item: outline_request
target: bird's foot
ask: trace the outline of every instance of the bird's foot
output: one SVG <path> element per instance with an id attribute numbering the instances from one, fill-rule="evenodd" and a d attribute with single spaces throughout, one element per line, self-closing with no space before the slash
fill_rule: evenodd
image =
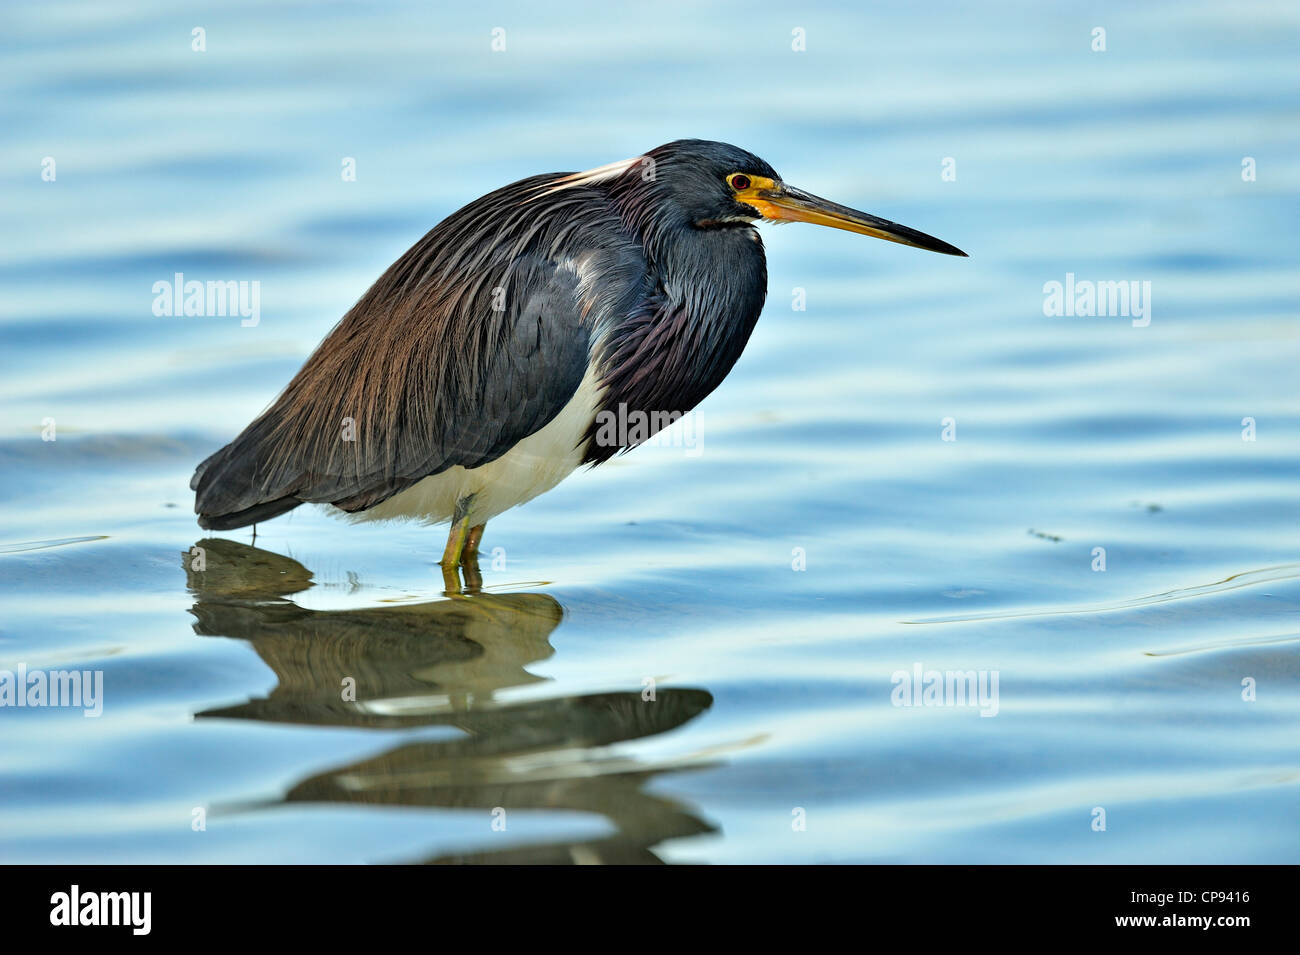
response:
<path id="1" fill-rule="evenodd" d="M 459 565 L 440 564 L 444 583 L 444 593 L 449 596 L 471 595 L 480 593 L 482 588 L 482 576 L 476 559 L 471 557 L 464 560 Z M 463 574 L 463 586 L 461 579 Z"/>
<path id="2" fill-rule="evenodd" d="M 478 564 L 478 550 L 485 527 L 485 523 L 470 527 L 468 515 L 454 521 L 449 532 L 448 541 L 440 565 L 443 573 L 445 592 L 450 595 L 481 592 L 482 578 Z M 461 571 L 464 576 L 464 586 L 461 585 Z"/>

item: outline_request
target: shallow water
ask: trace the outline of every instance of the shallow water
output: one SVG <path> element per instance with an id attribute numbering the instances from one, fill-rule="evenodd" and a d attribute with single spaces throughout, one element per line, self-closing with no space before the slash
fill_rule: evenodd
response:
<path id="1" fill-rule="evenodd" d="M 1297 223 L 1300 219 L 1300 15 L 1282 5 L 1162 4 L 1068 7 L 853 4 L 838 8 L 658 5 L 653 15 L 601 4 L 456 10 L 226 6 L 197 18 L 163 3 L 12 6 L 3 13 L 0 449 L 0 668 L 102 670 L 103 716 L 66 708 L 0 708 L 0 857 L 7 861 L 1295 862 L 1300 855 L 1300 559 Z M 257 529 L 210 538 L 193 523 L 190 472 L 272 398 L 312 347 L 382 269 L 447 212 L 497 185 L 541 170 L 587 168 L 692 134 L 735 142 L 767 158 L 790 182 L 938 235 L 972 253 L 961 261 L 808 226 L 766 230 L 771 285 L 766 313 L 734 374 L 666 441 L 584 474 L 488 525 L 483 594 L 449 599 L 437 570 L 443 531 L 411 525 L 347 526 L 306 507 Z M 155 317 L 152 284 L 174 275 L 261 283 L 261 319 Z M 1151 282 L 1150 318 L 1045 316 L 1043 285 L 1078 280 Z M 895 706 L 896 678 L 916 668 L 997 674 L 997 696 L 983 705 Z M 206 28 L 207 52 L 190 50 L 192 26 Z M 506 28 L 506 51 L 489 49 L 494 26 Z M 1100 23 L 1108 50 L 1089 49 Z"/>

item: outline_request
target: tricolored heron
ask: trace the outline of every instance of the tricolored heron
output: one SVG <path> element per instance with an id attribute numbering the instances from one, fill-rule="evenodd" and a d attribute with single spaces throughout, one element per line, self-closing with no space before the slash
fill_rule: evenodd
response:
<path id="1" fill-rule="evenodd" d="M 681 140 L 587 172 L 546 174 L 523 179 L 476 200 L 442 221 L 391 266 L 332 330 L 274 403 L 233 441 L 200 464 L 192 480 L 200 526 L 223 531 L 267 520 L 307 502 L 325 503 L 360 519 L 414 518 L 452 524 L 442 562 L 445 572 L 474 559 L 487 520 L 552 488 L 580 465 L 601 463 L 631 445 L 623 428 L 619 440 L 600 440 L 595 424 L 602 410 L 653 424 L 634 430 L 639 441 L 692 408 L 717 387 L 739 358 L 763 307 L 767 281 L 763 246 L 754 225 L 761 220 L 811 222 L 951 255 L 966 254 L 929 235 L 825 200 L 785 184 L 766 161 L 719 141 Z"/>

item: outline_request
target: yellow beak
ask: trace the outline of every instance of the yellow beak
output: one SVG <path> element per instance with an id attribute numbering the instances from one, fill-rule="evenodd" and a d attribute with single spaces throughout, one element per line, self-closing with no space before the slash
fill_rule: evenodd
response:
<path id="1" fill-rule="evenodd" d="M 758 210 L 764 219 L 776 221 L 798 221 L 827 226 L 940 253 L 965 257 L 966 253 L 947 243 L 927 234 L 869 214 L 861 212 L 780 183 L 774 183 L 772 188 L 753 188 L 737 195 L 738 200 Z"/>

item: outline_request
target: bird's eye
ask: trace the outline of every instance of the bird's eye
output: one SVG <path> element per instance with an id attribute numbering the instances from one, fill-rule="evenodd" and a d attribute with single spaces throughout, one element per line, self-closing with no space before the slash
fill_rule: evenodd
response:
<path id="1" fill-rule="evenodd" d="M 737 191 L 742 191 L 749 188 L 751 184 L 750 178 L 743 174 L 732 174 L 728 179 L 730 186 Z"/>

